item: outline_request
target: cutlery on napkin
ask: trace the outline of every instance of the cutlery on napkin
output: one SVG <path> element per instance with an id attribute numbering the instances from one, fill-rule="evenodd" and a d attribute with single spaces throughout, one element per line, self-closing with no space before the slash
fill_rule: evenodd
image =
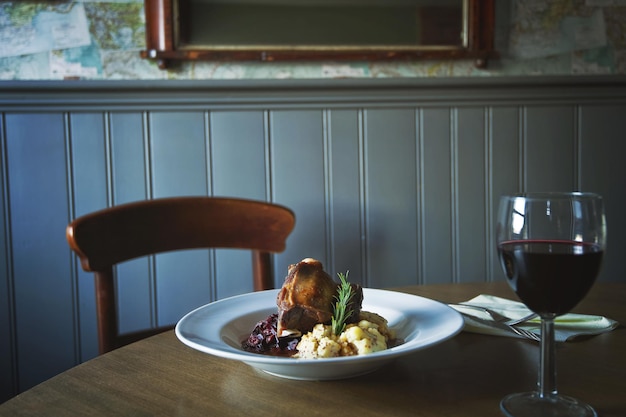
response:
<path id="1" fill-rule="evenodd" d="M 555 318 L 555 340 L 559 342 L 570 341 L 580 336 L 601 334 L 612 330 L 620 324 L 616 321 L 602 316 L 570 313 Z M 471 305 L 488 308 L 511 318 L 518 318 L 526 316 L 531 312 L 523 303 L 490 295 L 481 294 L 470 300 L 462 302 L 461 304 Z M 463 313 L 465 323 L 464 330 L 469 332 L 503 336 L 516 336 L 515 334 L 494 326 L 483 324 L 487 320 L 491 319 L 488 314 L 472 309 L 462 309 L 462 307 L 450 306 Z M 540 318 L 535 318 L 516 326 L 532 331 L 532 332 L 540 335 Z M 481 319 L 480 322 L 472 320 L 472 316 Z"/>

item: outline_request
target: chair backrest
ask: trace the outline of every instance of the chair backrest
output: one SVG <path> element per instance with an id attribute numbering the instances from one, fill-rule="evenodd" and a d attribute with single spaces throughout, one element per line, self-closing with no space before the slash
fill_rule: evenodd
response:
<path id="1" fill-rule="evenodd" d="M 66 235 L 70 248 L 79 256 L 83 270 L 94 272 L 95 278 L 99 347 L 100 354 L 172 327 L 154 329 L 123 335 L 119 335 L 113 271 L 116 264 L 132 259 L 170 251 L 203 248 L 229 248 L 248 249 L 252 251 L 253 283 L 255 291 L 273 288 L 270 253 L 282 252 L 285 248 L 287 238 L 295 226 L 295 214 L 289 209 L 279 205 L 258 201 L 231 198 L 209 197 L 180 197 L 148 200 L 115 206 L 79 217 L 68 225 Z"/>

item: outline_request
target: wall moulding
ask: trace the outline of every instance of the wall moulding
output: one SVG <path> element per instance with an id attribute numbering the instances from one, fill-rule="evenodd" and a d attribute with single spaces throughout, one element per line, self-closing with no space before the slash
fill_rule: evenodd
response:
<path id="1" fill-rule="evenodd" d="M 119 109 L 136 110 L 212 108 L 247 109 L 309 108 L 313 105 L 321 108 L 362 107 L 428 106 L 521 105 L 545 104 L 610 102 L 621 103 L 626 102 L 626 76 L 537 77 L 475 77 L 443 78 L 364 79 L 274 80 L 196 80 L 72 81 L 5 81 L 0 92 L 0 111 L 45 110 L 77 111 Z"/>

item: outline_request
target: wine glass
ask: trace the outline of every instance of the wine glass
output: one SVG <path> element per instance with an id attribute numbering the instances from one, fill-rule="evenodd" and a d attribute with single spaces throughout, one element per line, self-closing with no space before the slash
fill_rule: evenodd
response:
<path id="1" fill-rule="evenodd" d="M 527 193 L 501 197 L 498 214 L 496 232 L 498 256 L 509 283 L 523 303 L 541 317 L 541 336 L 539 374 L 536 391 L 508 395 L 501 401 L 500 406 L 505 415 L 513 417 L 533 416 L 552 417 L 565 416 L 569 417 L 598 416 L 592 407 L 578 400 L 558 393 L 556 381 L 554 318 L 568 312 L 585 297 L 598 275 L 606 245 L 606 223 L 602 199 L 598 194 L 573 192 L 569 193 Z"/>

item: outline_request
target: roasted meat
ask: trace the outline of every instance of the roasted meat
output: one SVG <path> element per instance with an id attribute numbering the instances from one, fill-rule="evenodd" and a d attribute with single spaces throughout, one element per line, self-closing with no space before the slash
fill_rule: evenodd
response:
<path id="1" fill-rule="evenodd" d="M 338 284 L 324 271 L 322 263 L 312 258 L 306 258 L 296 264 L 290 265 L 288 269 L 288 274 L 277 298 L 278 313 L 277 326 L 277 334 L 280 338 L 286 330 L 297 330 L 303 333 L 309 332 L 317 323 L 329 323 L 333 315 L 333 308 Z M 361 285 L 352 284 L 354 295 L 348 310 L 353 312 L 348 318 L 347 322 L 354 322 L 360 313 L 363 296 Z"/>

